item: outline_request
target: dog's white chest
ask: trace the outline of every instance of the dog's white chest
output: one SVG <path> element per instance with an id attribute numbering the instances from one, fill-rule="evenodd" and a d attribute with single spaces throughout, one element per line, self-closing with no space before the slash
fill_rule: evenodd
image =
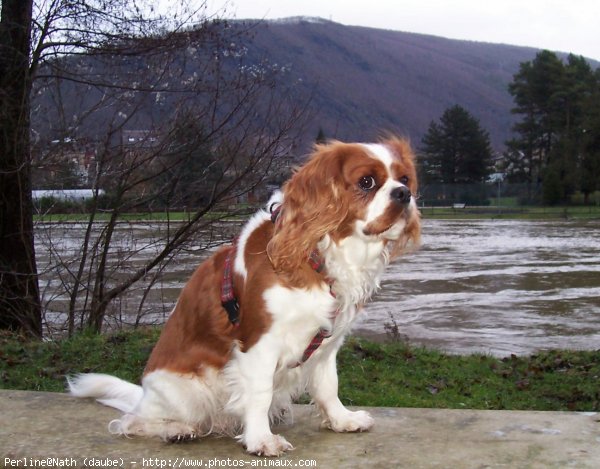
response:
<path id="1" fill-rule="evenodd" d="M 366 241 L 358 235 L 354 235 L 341 240 L 339 244 L 329 243 L 325 250 L 325 254 L 327 274 L 333 281 L 333 290 L 337 297 L 342 308 L 346 309 L 354 305 L 364 304 L 379 287 L 380 278 L 387 263 L 388 258 L 384 243 L 380 241 Z"/>

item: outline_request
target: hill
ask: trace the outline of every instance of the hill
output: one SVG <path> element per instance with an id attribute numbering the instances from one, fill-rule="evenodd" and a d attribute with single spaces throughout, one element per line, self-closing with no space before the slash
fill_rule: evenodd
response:
<path id="1" fill-rule="evenodd" d="M 320 126 L 328 138 L 371 140 L 383 131 L 392 131 L 407 135 L 417 146 L 432 120 L 437 120 L 446 108 L 459 103 L 477 118 L 489 133 L 495 150 L 501 150 L 511 133 L 513 100 L 506 88 L 522 62 L 532 60 L 539 50 L 533 48 L 446 39 L 433 36 L 344 25 L 321 19 L 299 17 L 253 24 L 253 40 L 248 51 L 254 58 L 265 57 L 290 69 L 290 79 L 301 80 L 307 91 L 313 91 L 313 106 L 315 115 L 306 135 L 314 140 Z"/>
<path id="2" fill-rule="evenodd" d="M 539 50 L 531 48 L 447 39 L 433 36 L 345 25 L 317 18 L 298 17 L 272 21 L 243 20 L 230 22 L 227 27 L 233 30 L 232 36 L 244 52 L 240 62 L 232 62 L 234 67 L 267 64 L 284 70 L 284 80 L 293 85 L 301 101 L 311 96 L 311 117 L 302 135 L 301 155 L 309 150 L 320 129 L 330 138 L 357 141 L 369 141 L 387 131 L 409 137 L 418 146 L 431 121 L 437 120 L 448 107 L 458 104 L 467 109 L 489 133 L 495 151 L 501 151 L 511 134 L 513 100 L 508 91 L 508 85 L 522 62 L 532 60 Z M 131 86 L 133 94 L 148 65 L 140 58 L 124 56 L 111 61 L 110 57 L 75 57 L 55 62 L 63 74 L 73 74 L 52 93 L 52 86 L 46 84 L 36 92 L 32 120 L 36 134 L 52 136 L 66 131 L 93 140 L 98 138 L 98 129 L 110 127 L 115 115 L 123 116 L 125 130 L 147 129 L 173 115 L 179 105 L 176 99 L 158 91 L 130 109 L 114 109 L 115 104 L 126 105 L 131 93 L 106 105 L 105 98 L 112 87 Z M 174 75 L 164 77 L 159 86 L 167 89 L 192 80 L 210 87 L 217 74 L 210 75 L 211 52 L 192 45 L 173 51 L 169 59 L 173 64 Z M 198 94 L 190 93 L 190 101 L 204 99 Z M 93 85 L 98 80 L 106 82 L 105 88 Z M 86 121 L 73 124 L 82 116 L 91 116 Z"/>

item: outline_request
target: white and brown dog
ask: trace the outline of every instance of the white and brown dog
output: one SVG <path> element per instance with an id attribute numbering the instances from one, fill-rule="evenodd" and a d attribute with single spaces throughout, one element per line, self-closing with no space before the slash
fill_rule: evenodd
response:
<path id="1" fill-rule="evenodd" d="M 183 290 L 146 365 L 141 387 L 104 374 L 82 374 L 68 380 L 72 396 L 91 397 L 126 414 L 108 425 L 113 434 L 159 436 L 168 441 L 181 441 L 213 433 L 236 435 L 249 453 L 275 457 L 293 446 L 284 437 L 271 433 L 271 423 L 282 416 L 296 396 L 308 390 L 328 427 L 337 432 L 367 431 L 375 422 L 366 411 L 349 412 L 339 401 L 336 356 L 360 309 L 378 288 L 384 267 L 410 243 L 419 242 L 420 218 L 414 196 L 417 184 L 413 153 L 405 140 L 392 138 L 377 144 L 348 144 L 337 142 L 317 146 L 309 161 L 297 171 L 268 205 L 270 211 L 260 211 L 247 222 L 234 246 L 225 246 L 199 266 Z"/>

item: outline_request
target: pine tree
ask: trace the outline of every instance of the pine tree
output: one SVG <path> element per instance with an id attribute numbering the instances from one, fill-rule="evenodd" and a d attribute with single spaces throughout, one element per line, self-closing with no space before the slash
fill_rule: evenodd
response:
<path id="1" fill-rule="evenodd" d="M 589 203 L 589 198 L 590 194 L 597 190 L 600 190 L 600 69 L 596 69 L 593 86 L 591 94 L 584 101 L 583 106 L 582 139 L 581 158 L 578 177 L 581 191 L 584 196 L 584 203 Z"/>
<path id="2" fill-rule="evenodd" d="M 488 133 L 481 127 L 479 121 L 472 116 L 468 111 L 459 105 L 455 105 L 444 112 L 439 123 L 432 122 L 422 141 L 423 147 L 421 156 L 423 175 L 426 182 L 437 182 L 449 184 L 464 183 L 480 183 L 485 181 L 491 172 L 492 162 L 492 152 Z"/>
<path id="3" fill-rule="evenodd" d="M 318 133 L 316 138 L 315 141 L 318 144 L 325 144 L 327 141 L 327 139 L 323 130 L 322 127 L 319 127 Z"/>
<path id="4" fill-rule="evenodd" d="M 528 183 L 530 195 L 533 184 L 541 184 L 545 202 L 553 204 L 567 201 L 570 195 L 577 190 L 581 190 L 587 198 L 595 186 L 589 174 L 594 174 L 593 153 L 589 146 L 594 137 L 585 131 L 588 126 L 590 131 L 594 128 L 593 119 L 594 105 L 590 105 L 597 83 L 597 78 L 586 60 L 582 56 L 569 55 L 565 64 L 551 51 L 541 51 L 532 62 L 523 62 L 508 89 L 515 101 L 513 113 L 521 115 L 521 120 L 513 126 L 516 136 L 507 143 L 508 151 L 506 156 L 509 163 L 511 181 Z"/>
<path id="5" fill-rule="evenodd" d="M 513 130 L 517 134 L 515 138 L 506 143 L 510 153 L 521 161 L 520 168 L 526 182 L 531 185 L 541 180 L 543 171 L 548 162 L 550 153 L 557 138 L 556 129 L 557 113 L 560 109 L 560 91 L 563 80 L 564 67 L 561 61 L 552 51 L 541 51 L 532 62 L 525 62 L 520 65 L 519 72 L 513 77 L 513 81 L 509 86 L 509 91 L 513 97 L 516 105 L 511 112 L 522 115 L 522 120 L 513 126 Z"/>

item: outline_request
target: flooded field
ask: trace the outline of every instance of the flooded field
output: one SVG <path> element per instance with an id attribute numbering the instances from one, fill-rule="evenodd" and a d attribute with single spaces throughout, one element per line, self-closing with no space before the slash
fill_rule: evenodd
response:
<path id="1" fill-rule="evenodd" d="M 386 273 L 381 291 L 365 309 L 356 327 L 357 332 L 369 335 L 385 335 L 385 323 L 397 325 L 401 334 L 414 344 L 421 344 L 457 353 L 484 352 L 497 355 L 524 354 L 547 348 L 600 349 L 600 222 L 541 221 L 494 221 L 490 220 L 462 221 L 425 220 L 423 228 L 423 245 L 419 251 L 395 262 Z M 200 239 L 194 247 L 178 254 L 151 287 L 143 305 L 138 306 L 145 290 L 135 289 L 114 306 L 112 321 L 161 323 L 165 320 L 187 278 L 208 252 Z M 124 274 L 142 264 L 157 248 L 155 242 L 161 227 L 129 226 L 123 232 L 116 247 Z M 47 320 L 60 321 L 67 301 L 59 288 L 66 282 L 49 273 L 42 275 L 41 284 L 49 310 Z M 61 240 L 53 245 L 65 258 L 76 259 L 83 234 L 79 225 L 53 227 L 53 238 Z M 37 248 L 42 271 L 52 260 L 40 236 Z"/>
<path id="2" fill-rule="evenodd" d="M 427 345 L 457 353 L 482 352 L 498 355 L 525 354 L 546 348 L 600 349 L 600 222 L 541 221 L 448 221 L 434 220 L 424 222 L 422 247 L 420 251 L 393 264 L 386 275 L 381 292 L 368 307 L 357 328 L 383 332 L 385 322 L 391 322 L 390 313 L 401 332 L 412 343 Z"/>

